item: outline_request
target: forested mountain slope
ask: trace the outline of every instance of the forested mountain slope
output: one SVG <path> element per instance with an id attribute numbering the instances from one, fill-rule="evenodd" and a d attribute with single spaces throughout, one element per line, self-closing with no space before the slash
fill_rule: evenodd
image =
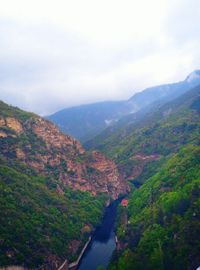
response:
<path id="1" fill-rule="evenodd" d="M 128 209 L 121 209 L 121 219 L 118 226 L 118 236 L 120 243 L 119 249 L 112 264 L 109 269 L 112 270 L 132 270 L 136 269 L 153 270 L 158 269 L 166 270 L 170 269 L 177 270 L 195 270 L 200 264 L 200 255 L 199 251 L 200 241 L 200 146 L 188 145 L 187 147 L 181 148 L 179 152 L 171 157 L 159 170 L 154 176 L 147 180 L 145 184 L 139 189 L 133 191 L 130 197 L 129 202 Z M 123 221 L 122 217 L 127 215 L 127 222 Z"/>
<path id="2" fill-rule="evenodd" d="M 1 111 L 0 116 L 0 138 L 1 142 L 0 146 L 1 154 L 8 162 L 14 161 L 23 163 L 36 172 L 43 175 L 47 176 L 49 180 L 53 179 L 53 185 L 57 181 L 57 186 L 63 184 L 76 190 L 89 191 L 93 194 L 97 194 L 99 192 L 103 192 L 115 198 L 126 191 L 126 185 L 118 171 L 116 165 L 110 160 L 103 155 L 95 151 L 88 154 L 79 142 L 71 137 L 60 132 L 58 128 L 52 123 L 38 116 L 28 113 L 22 111 L 9 106 L 2 102 L 0 104 Z"/>
<path id="3" fill-rule="evenodd" d="M 177 270 L 196 270 L 200 264 L 200 255 L 199 251 L 200 243 L 200 143 L 199 139 L 200 129 L 200 85 L 175 100 L 161 107 L 139 121 L 114 134 L 106 143 L 101 145 L 103 151 L 110 152 L 124 171 L 127 178 L 144 184 L 138 189 L 134 188 L 128 198 L 128 208 L 121 207 L 119 213 L 117 229 L 118 241 L 118 247 L 109 270 L 132 270 L 136 269 L 153 270 L 157 269 L 166 270 L 170 269 Z M 109 149 L 109 142 L 114 142 Z"/>
<path id="4" fill-rule="evenodd" d="M 88 148 L 95 148 L 115 159 L 116 162 L 126 178 L 131 180 L 136 179 L 143 182 L 158 168 L 158 164 L 162 163 L 168 155 L 175 153 L 183 146 L 189 143 L 195 144 L 199 143 L 200 123 L 200 86 L 198 86 L 183 95 L 175 100 L 168 103 L 155 110 L 150 111 L 147 115 L 141 116 L 140 119 L 132 124 L 126 125 L 116 130 L 103 140 L 100 134 L 94 140 L 87 144 Z"/>
<path id="5" fill-rule="evenodd" d="M 32 176 L 28 167 L 19 168 L 17 163 L 16 167 L 1 160 L 0 171 L 0 245 L 0 266 L 17 265 L 28 267 L 30 269 L 56 269 L 67 259 L 69 263 L 76 258 L 87 239 L 90 232 L 100 221 L 105 203 L 105 197 L 98 195 L 96 198 L 87 192 L 75 191 L 63 186 L 62 189 L 62 194 L 58 193 L 55 189 L 48 188 L 49 184 L 49 179 L 41 176 Z"/>
<path id="6" fill-rule="evenodd" d="M 70 262 L 76 258 L 91 232 L 101 219 L 106 202 L 109 198 L 114 199 L 128 191 L 128 186 L 120 174 L 114 162 L 97 152 L 87 153 L 78 141 L 61 133 L 55 125 L 38 116 L 0 102 L 0 223 L 0 266 L 9 265 L 23 265 L 29 268 L 56 269 L 65 259 Z"/>

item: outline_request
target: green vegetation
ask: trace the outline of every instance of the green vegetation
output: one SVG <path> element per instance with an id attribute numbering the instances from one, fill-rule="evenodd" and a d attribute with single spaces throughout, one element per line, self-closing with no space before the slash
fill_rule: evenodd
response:
<path id="1" fill-rule="evenodd" d="M 96 146 L 115 160 L 126 179 L 131 180 L 135 179 L 139 184 L 144 184 L 138 189 L 132 187 L 128 207 L 119 209 L 118 225 L 117 232 L 122 248 L 120 252 L 115 254 L 110 270 L 166 270 L 170 269 L 177 270 L 195 269 L 200 263 L 199 251 L 200 247 L 200 155 L 199 136 L 200 131 L 199 112 L 199 100 L 200 86 L 177 99 L 153 111 L 131 124 L 117 129 L 102 141 L 100 136 L 93 141 Z M 68 188 L 62 184 L 64 178 L 59 180 L 60 171 L 76 182 L 76 171 L 68 165 L 65 159 L 65 155 L 76 164 L 80 165 L 87 159 L 86 170 L 88 179 L 91 185 L 96 181 L 97 172 L 90 163 L 91 154 L 76 155 L 74 148 L 71 152 L 64 149 L 48 148 L 43 140 L 36 135 L 29 127 L 27 119 L 35 115 L 8 106 L 1 102 L 0 109 L 3 117 L 16 116 L 26 127 L 23 133 L 18 135 L 6 126 L 1 126 L 8 136 L 2 138 L 0 146 L 0 235 L 0 265 L 23 264 L 28 267 L 33 268 L 46 264 L 51 257 L 61 260 L 67 259 L 74 260 L 87 238 L 90 230 L 100 222 L 106 199 L 104 195 L 99 194 L 95 197 L 87 192 L 75 191 Z M 50 156 L 44 166 L 43 177 L 36 170 L 29 168 L 26 164 L 27 160 L 34 162 L 40 154 L 45 157 L 45 152 Z M 25 155 L 25 163 L 20 163 L 16 153 L 17 148 L 21 149 Z M 79 248 L 74 250 L 72 241 L 80 242 Z M 52 155 L 56 157 L 55 162 L 50 162 Z"/>
<path id="2" fill-rule="evenodd" d="M 35 114 L 23 111 L 16 107 L 7 106 L 9 105 L 1 101 L 0 102 L 0 108 L 1 116 L 4 117 L 14 117 L 22 121 L 24 121 L 30 118 L 30 117 L 34 117 L 36 116 Z"/>
<path id="3" fill-rule="evenodd" d="M 0 258 L 1 266 L 8 265 L 23 264 L 28 267 L 37 267 L 47 263 L 46 258 L 51 254 L 60 258 L 64 259 L 68 258 L 72 260 L 77 252 L 71 251 L 69 245 L 70 241 L 75 240 L 81 241 L 81 246 L 88 236 L 87 233 L 81 233 L 81 229 L 87 224 L 92 228 L 99 222 L 102 215 L 105 199 L 103 195 L 95 197 L 86 192 L 75 191 L 62 187 L 65 193 L 61 195 L 54 191 L 49 190 L 46 185 L 48 179 L 30 176 L 17 170 L 4 165 L 0 165 L 0 234 Z"/>
<path id="4" fill-rule="evenodd" d="M 96 148 L 115 160 L 122 172 L 125 173 L 127 179 L 131 179 L 133 167 L 142 163 L 131 159 L 136 154 L 140 153 L 147 155 L 157 154 L 161 157 L 159 160 L 147 162 L 138 180 L 143 183 L 156 172 L 159 167 L 166 161 L 165 157 L 169 158 L 171 154 L 176 153 L 182 146 L 189 144 L 199 144 L 200 125 L 199 104 L 200 85 L 198 87 L 189 91 L 177 99 L 162 106 L 156 110 L 153 110 L 146 115 L 135 120 L 133 124 L 125 122 L 123 126 L 117 129 L 116 127 L 113 128 L 114 132 L 107 132 L 107 136 L 105 136 L 106 132 L 101 134 L 88 144 L 92 148 Z"/>
<path id="5" fill-rule="evenodd" d="M 142 168 L 141 173 L 134 179 L 139 183 L 145 183 L 138 189 L 133 188 L 130 195 L 129 204 L 127 209 L 122 208 L 119 210 L 117 232 L 119 240 L 121 244 L 121 251 L 116 252 L 109 270 L 132 270 L 136 269 L 153 270 L 166 270 L 171 269 L 175 270 L 196 269 L 200 264 L 199 252 L 200 248 L 200 158 L 199 135 L 200 134 L 199 99 L 200 87 L 197 87 L 181 97 L 151 113 L 143 119 L 129 126 L 125 126 L 108 137 L 97 146 L 104 152 L 109 152 L 121 168 L 126 173 L 126 177 L 130 180 L 133 173 L 133 168 Z M 154 161 L 146 162 L 132 158 L 139 153 L 144 156 L 159 155 L 159 159 Z"/>
<path id="6" fill-rule="evenodd" d="M 109 270 L 123 270 L 146 269 L 150 270 L 161 269 L 175 269 L 179 270 L 188 269 L 195 269 L 200 262 L 199 254 L 200 242 L 200 169 L 200 147 L 190 145 L 185 148 L 181 149 L 179 153 L 170 158 L 166 164 L 138 190 L 134 190 L 129 201 L 128 212 L 128 223 L 125 227 L 122 224 L 118 229 L 118 235 L 120 240 L 128 244 L 128 248 L 123 253 L 111 266 Z"/>
<path id="7" fill-rule="evenodd" d="M 106 195 L 99 194 L 94 197 L 88 192 L 84 192 L 73 190 L 64 185 L 59 177 L 61 173 L 66 173 L 66 178 L 71 176 L 76 177 L 76 172 L 72 169 L 70 170 L 67 165 L 66 154 L 68 159 L 78 163 L 85 162 L 85 155 L 81 155 L 74 149 L 69 148 L 61 149 L 54 147 L 48 147 L 44 140 L 35 133 L 32 125 L 38 121 L 38 116 L 31 113 L 27 113 L 19 109 L 0 102 L 0 115 L 4 120 L 1 120 L 1 131 L 7 134 L 1 138 L 0 149 L 0 248 L 0 266 L 15 265 L 23 265 L 29 268 L 34 269 L 46 265 L 49 270 L 56 261 L 60 263 L 66 259 L 72 261 L 76 259 L 84 244 L 88 240 L 88 236 L 101 219 L 107 198 Z M 14 129 L 4 124 L 5 119 L 9 117 L 20 122 L 23 128 L 23 132 L 17 133 Z M 31 161 L 36 163 L 37 168 L 29 165 Z M 93 176 L 93 171 L 90 171 L 90 176 Z M 43 170 L 39 170 L 41 164 Z M 56 163 L 51 162 L 52 158 Z"/>

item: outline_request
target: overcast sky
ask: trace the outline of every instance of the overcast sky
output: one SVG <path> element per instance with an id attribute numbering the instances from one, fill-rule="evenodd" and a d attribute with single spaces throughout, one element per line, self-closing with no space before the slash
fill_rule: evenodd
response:
<path id="1" fill-rule="evenodd" d="M 0 99 L 8 103 L 42 115 L 46 115 L 63 108 L 75 105 L 97 101 L 126 99 L 146 87 L 164 83 L 182 80 L 192 71 L 200 68 L 200 0 L 85 0 L 0 0 Z"/>

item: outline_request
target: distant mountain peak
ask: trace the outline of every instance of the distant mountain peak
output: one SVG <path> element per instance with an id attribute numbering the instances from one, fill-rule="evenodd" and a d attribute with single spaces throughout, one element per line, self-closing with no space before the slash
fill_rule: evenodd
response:
<path id="1" fill-rule="evenodd" d="M 82 105 L 62 110 L 46 117 L 60 127 L 63 132 L 69 134 L 78 139 L 83 143 L 91 140 L 107 128 L 120 124 L 120 119 L 143 110 L 147 112 L 147 110 L 162 103 L 163 104 L 177 98 L 196 86 L 200 84 L 200 70 L 196 70 L 191 73 L 184 79 L 179 82 L 171 83 L 150 87 L 136 93 L 127 100 L 119 101 L 111 101 Z"/>
<path id="2" fill-rule="evenodd" d="M 191 83 L 196 83 L 197 80 L 200 81 L 200 70 L 196 70 L 194 71 L 187 76 L 186 78 L 186 82 Z"/>

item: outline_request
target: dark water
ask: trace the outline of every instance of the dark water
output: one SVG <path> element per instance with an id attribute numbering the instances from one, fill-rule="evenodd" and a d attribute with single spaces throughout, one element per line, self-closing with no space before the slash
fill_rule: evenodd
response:
<path id="1" fill-rule="evenodd" d="M 109 207 L 107 207 L 101 226 L 97 228 L 92 239 L 92 240 L 83 256 L 79 265 L 77 269 L 80 270 L 96 270 L 97 267 L 101 265 L 102 266 L 106 269 L 107 269 L 110 260 L 112 256 L 112 254 L 116 247 L 115 239 L 114 226 L 117 210 L 118 201 L 114 201 Z"/>

